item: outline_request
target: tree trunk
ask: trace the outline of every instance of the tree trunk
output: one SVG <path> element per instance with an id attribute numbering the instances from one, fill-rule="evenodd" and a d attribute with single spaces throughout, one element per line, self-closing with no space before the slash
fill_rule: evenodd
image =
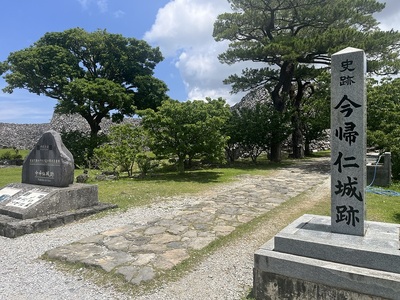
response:
<path id="1" fill-rule="evenodd" d="M 96 139 L 98 135 L 98 133 L 100 129 L 99 123 L 90 115 L 85 115 L 81 114 L 86 120 L 88 123 L 90 127 L 91 132 L 90 133 L 91 137 L 94 139 Z"/>
<path id="2" fill-rule="evenodd" d="M 273 143 L 271 144 L 270 155 L 270 161 L 275 162 L 280 162 L 282 159 L 282 152 L 281 154 L 282 147 L 282 143 L 280 142 L 278 143 Z"/>
<path id="3" fill-rule="evenodd" d="M 301 122 L 298 111 L 296 111 L 292 117 L 292 124 L 293 128 L 292 137 L 292 146 L 293 158 L 297 159 L 301 159 L 304 158 L 304 142 L 303 135 L 301 129 Z"/>
<path id="4" fill-rule="evenodd" d="M 187 165 L 188 169 L 191 169 L 193 165 L 193 156 L 189 155 L 187 161 Z"/>
<path id="5" fill-rule="evenodd" d="M 304 158 L 304 148 L 303 137 L 301 132 L 299 129 L 295 129 L 292 135 L 292 144 L 293 158 L 297 159 L 301 159 Z"/>
<path id="6" fill-rule="evenodd" d="M 185 158 L 183 157 L 178 157 L 177 168 L 178 173 L 180 174 L 184 174 L 185 170 L 185 168 L 184 164 Z"/>
<path id="7" fill-rule="evenodd" d="M 234 163 L 235 161 L 239 156 L 239 149 L 234 146 L 227 146 L 226 148 L 225 146 L 226 157 L 229 163 Z"/>
<path id="8" fill-rule="evenodd" d="M 286 106 L 291 97 L 292 87 L 292 80 L 294 73 L 295 66 L 292 62 L 286 61 L 282 64 L 280 71 L 279 80 L 277 84 L 274 88 L 271 93 L 271 97 L 274 105 L 275 110 L 282 114 L 286 110 Z M 271 145 L 270 160 L 274 162 L 280 162 L 282 159 L 282 155 L 281 151 L 282 149 L 282 142 L 272 142 Z M 274 140 L 274 138 L 271 139 Z"/>
<path id="9" fill-rule="evenodd" d="M 292 92 L 291 96 L 294 109 L 295 109 L 291 119 L 292 123 L 293 132 L 292 133 L 292 146 L 293 158 L 300 159 L 304 158 L 304 142 L 302 130 L 301 109 L 301 105 L 303 98 L 305 85 L 303 85 L 300 79 L 297 79 L 297 93 Z"/>
<path id="10" fill-rule="evenodd" d="M 311 154 L 310 141 L 306 139 L 305 140 L 304 155 L 306 156 L 310 156 Z"/>

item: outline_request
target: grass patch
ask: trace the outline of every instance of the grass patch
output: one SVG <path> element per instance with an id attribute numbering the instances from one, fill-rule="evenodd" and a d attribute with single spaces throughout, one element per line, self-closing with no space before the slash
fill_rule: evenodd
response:
<path id="1" fill-rule="evenodd" d="M 144 178 L 122 178 L 117 181 L 103 181 L 99 182 L 91 181 L 99 186 L 99 198 L 101 202 L 117 204 L 120 208 L 125 209 L 136 206 L 148 205 L 155 201 L 157 201 L 161 198 L 187 194 L 194 194 L 202 192 L 215 186 L 233 181 L 236 176 L 245 174 L 260 175 L 267 175 L 277 167 L 272 164 L 264 165 L 243 167 L 231 166 L 229 167 L 187 171 L 183 174 L 178 174 L 175 172 L 160 172 Z"/>
<path id="2" fill-rule="evenodd" d="M 400 223 L 400 196 L 390 196 L 371 193 L 367 193 L 366 212 L 367 210 L 367 219 L 371 221 L 375 221 L 391 223 Z M 400 193 L 400 182 L 394 182 L 388 189 Z"/>
<path id="3" fill-rule="evenodd" d="M 117 181 L 98 181 L 94 180 L 95 176 L 101 172 L 97 171 L 89 171 L 90 179 L 88 183 L 97 184 L 99 188 L 99 199 L 101 202 L 117 204 L 119 208 L 124 210 L 131 207 L 149 205 L 165 197 L 170 197 L 179 195 L 200 193 L 217 185 L 232 182 L 236 176 L 247 174 L 252 175 L 269 175 L 273 171 L 281 167 L 290 165 L 294 160 L 287 160 L 279 164 L 274 164 L 269 162 L 264 159 L 260 159 L 256 165 L 248 160 L 240 160 L 231 165 L 215 168 L 210 168 L 186 171 L 186 173 L 181 175 L 176 173 L 172 168 L 159 169 L 155 173 L 144 178 L 130 178 L 124 177 Z M 367 220 L 394 223 L 400 223 L 400 197 L 396 197 L 367 193 L 366 203 L 367 215 Z M 10 183 L 21 182 L 22 167 L 8 167 L 4 168 L 0 168 L 0 188 Z M 330 199 L 325 203 L 320 203 L 321 207 L 316 207 L 315 214 L 330 215 Z M 400 182 L 395 182 L 388 189 L 400 192 Z M 75 170 L 75 176 L 82 174 L 83 170 Z"/>
<path id="4" fill-rule="evenodd" d="M 208 168 L 186 171 L 185 174 L 178 174 L 170 167 L 162 168 L 147 177 L 141 178 L 131 178 L 123 177 L 119 180 L 115 181 L 97 181 L 93 178 L 101 172 L 94 170 L 89 171 L 90 179 L 88 183 L 97 184 L 99 188 L 99 200 L 103 202 L 117 204 L 119 208 L 124 210 L 131 207 L 149 205 L 165 197 L 170 197 L 179 195 L 200 193 L 215 186 L 233 181 L 236 176 L 247 174 L 252 175 L 267 175 L 278 168 L 292 164 L 294 160 L 287 160 L 279 164 L 270 163 L 266 159 L 261 157 L 256 165 L 246 159 L 239 160 L 233 164 L 215 168 Z M 396 197 L 367 193 L 366 203 L 367 211 L 367 220 L 394 223 L 400 223 L 400 197 Z M 15 182 L 21 182 L 21 177 L 22 167 L 7 167 L 5 168 L 0 168 L 0 187 Z M 328 202 L 321 204 L 321 207 L 317 207 L 318 212 L 314 214 L 330 215 L 330 201 L 328 198 Z M 400 192 L 400 182 L 395 182 L 389 189 Z M 321 151 L 323 152 L 315 154 L 319 157 L 329 155 L 329 151 Z M 82 174 L 83 170 L 75 170 L 75 176 Z M 0 149 L 2 151 L 8 150 L 6 149 Z"/>
<path id="5" fill-rule="evenodd" d="M 366 218 L 368 221 L 372 221 L 389 223 L 400 224 L 400 197 L 392 196 L 379 195 L 371 193 L 366 193 Z M 310 213 L 320 215 L 330 216 L 330 212 L 331 204 L 330 197 L 329 197 L 323 201 L 318 203 Z"/>
<path id="6" fill-rule="evenodd" d="M 6 185 L 12 183 L 16 183 L 21 182 L 22 178 L 22 167 L 19 167 L 13 166 L 11 167 L 0 167 L 0 188 L 1 188 Z"/>
<path id="7" fill-rule="evenodd" d="M 90 178 L 88 183 L 98 185 L 100 202 L 117 204 L 120 209 L 127 209 L 131 207 L 148 205 L 165 197 L 199 193 L 211 188 L 219 184 L 231 182 L 236 176 L 245 174 L 258 175 L 265 175 L 281 166 L 289 165 L 289 162 L 278 164 L 271 163 L 265 160 L 255 164 L 252 163 L 247 160 L 241 160 L 234 164 L 215 168 L 206 168 L 186 171 L 185 174 L 178 174 L 174 169 L 169 166 L 157 170 L 147 177 L 142 178 L 138 177 L 130 178 L 122 176 L 119 180 L 109 181 L 99 181 L 95 180 L 96 175 L 102 173 L 97 170 L 89 170 L 89 174 Z M 0 168 L 0 187 L 4 186 L 10 183 L 21 182 L 22 167 L 8 167 L 6 168 Z M 75 177 L 82 174 L 83 170 L 75 170 Z"/>

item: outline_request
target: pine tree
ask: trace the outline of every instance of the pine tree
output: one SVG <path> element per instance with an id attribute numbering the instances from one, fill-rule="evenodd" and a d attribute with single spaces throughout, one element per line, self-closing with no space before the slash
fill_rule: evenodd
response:
<path id="1" fill-rule="evenodd" d="M 400 65 L 398 56 L 400 35 L 397 31 L 381 31 L 373 14 L 382 10 L 386 6 L 375 0 L 228 0 L 234 12 L 219 15 L 214 25 L 214 37 L 217 41 L 230 40 L 229 48 L 218 57 L 222 63 L 233 64 L 240 61 L 250 61 L 263 63 L 261 68 L 245 68 L 240 75 L 235 74 L 228 77 L 224 82 L 232 85 L 233 92 L 248 91 L 261 87 L 267 89 L 271 96 L 274 108 L 279 112 L 291 111 L 293 153 L 295 158 L 300 158 L 304 155 L 302 126 L 301 121 L 303 98 L 313 93 L 315 78 L 325 72 L 330 66 L 332 54 L 347 47 L 361 48 L 366 52 L 368 60 L 368 71 L 380 74 L 396 73 Z M 280 153 L 281 143 L 276 143 L 271 150 L 271 159 L 278 162 L 281 158 Z"/>

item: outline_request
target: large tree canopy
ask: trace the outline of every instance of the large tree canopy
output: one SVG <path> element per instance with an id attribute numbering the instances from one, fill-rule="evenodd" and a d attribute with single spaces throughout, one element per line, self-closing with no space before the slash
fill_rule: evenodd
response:
<path id="1" fill-rule="evenodd" d="M 226 79 L 225 83 L 232 85 L 233 92 L 248 91 L 261 87 L 266 88 L 270 93 L 275 109 L 280 112 L 292 109 L 293 145 L 294 157 L 303 157 L 299 145 L 303 144 L 301 115 L 303 96 L 313 92 L 314 79 L 329 67 L 332 54 L 349 46 L 365 50 L 368 58 L 368 71 L 379 74 L 396 73 L 400 65 L 398 57 L 400 34 L 396 31 L 380 31 L 372 14 L 383 9 L 385 5 L 374 0 L 228 0 L 234 12 L 219 15 L 214 25 L 214 37 L 217 41 L 230 40 L 229 48 L 218 57 L 224 63 L 231 64 L 241 61 L 249 61 L 265 63 L 259 68 L 247 68 L 239 75 L 235 74 Z M 274 160 L 279 160 L 279 145 L 275 145 L 272 154 Z"/>
<path id="2" fill-rule="evenodd" d="M 230 156 L 231 161 L 233 161 L 232 150 L 239 146 L 242 156 L 249 156 L 255 164 L 259 155 L 263 152 L 268 150 L 273 143 L 285 141 L 290 133 L 289 121 L 288 114 L 280 114 L 271 108 L 272 103 L 268 102 L 264 103 L 257 102 L 254 106 L 250 107 L 243 106 L 237 109 L 233 109 L 231 117 L 228 122 L 227 127 L 227 134 L 230 138 L 228 141 L 228 147 L 227 151 Z M 280 123 L 279 127 L 275 126 Z"/>
<path id="3" fill-rule="evenodd" d="M 0 65 L 0 73 L 5 73 L 4 77 L 8 85 L 2 91 L 11 93 L 15 88 L 22 88 L 36 94 L 41 94 L 58 100 L 55 110 L 60 113 L 77 113 L 83 116 L 90 125 L 92 134 L 96 135 L 100 128 L 99 124 L 103 118 L 108 118 L 112 117 L 114 121 L 121 121 L 125 115 L 133 115 L 136 109 L 155 108 L 159 106 L 163 100 L 167 99 L 166 93 L 168 89 L 165 83 L 153 76 L 153 71 L 156 65 L 164 59 L 158 48 L 153 48 L 144 41 L 124 37 L 118 34 L 111 34 L 102 29 L 89 33 L 79 27 L 61 32 L 53 32 L 47 33 L 30 47 L 10 54 L 7 60 Z"/>

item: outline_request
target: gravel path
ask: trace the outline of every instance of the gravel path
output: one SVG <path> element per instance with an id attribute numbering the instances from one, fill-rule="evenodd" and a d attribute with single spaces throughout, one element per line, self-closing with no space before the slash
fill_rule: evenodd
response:
<path id="1" fill-rule="evenodd" d="M 112 214 L 96 220 L 84 220 L 44 232 L 27 235 L 14 239 L 0 237 L 0 299 L 134 299 L 128 295 L 117 292 L 110 286 L 98 286 L 78 275 L 67 274 L 57 270 L 53 264 L 38 258 L 47 251 L 106 230 L 132 223 L 145 223 L 150 220 L 178 214 L 181 209 L 190 203 L 190 199 L 183 197 L 179 199 L 158 204 L 151 207 L 131 209 L 124 213 Z M 241 299 L 249 289 L 252 283 L 253 252 L 284 226 L 290 217 L 305 208 L 310 207 L 324 195 L 329 192 L 329 180 L 325 180 L 313 192 L 313 197 L 305 197 L 301 207 L 290 208 L 285 215 L 279 215 L 275 216 L 250 236 L 239 239 L 227 246 L 220 249 L 208 257 L 193 270 L 176 282 L 171 282 L 162 286 L 149 294 L 133 297 L 138 299 Z M 231 185 L 243 184 L 243 182 L 236 182 Z"/>
<path id="2" fill-rule="evenodd" d="M 116 292 L 110 287 L 104 287 L 100 288 L 94 284 L 79 277 L 61 273 L 51 263 L 39 259 L 46 251 L 98 233 L 112 228 L 124 225 L 131 222 L 145 222 L 149 220 L 176 213 L 188 200 L 168 202 L 147 208 L 136 208 L 120 214 L 113 214 L 97 220 L 84 220 L 44 232 L 21 236 L 15 239 L 11 239 L 0 236 L 0 276 L 1 280 L 0 287 L 0 299 L 11 299 L 15 300 L 32 299 L 131 299 L 127 296 Z"/>

